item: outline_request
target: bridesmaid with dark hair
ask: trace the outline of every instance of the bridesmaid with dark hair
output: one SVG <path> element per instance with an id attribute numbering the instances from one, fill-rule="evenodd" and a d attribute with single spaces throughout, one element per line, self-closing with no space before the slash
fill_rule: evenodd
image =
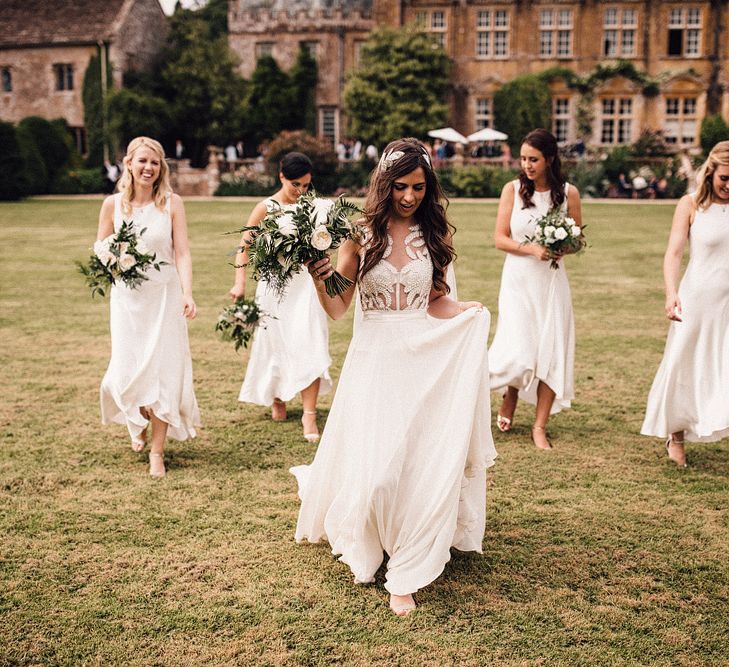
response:
<path id="1" fill-rule="evenodd" d="M 570 287 L 562 259 L 543 246 L 526 241 L 535 234 L 536 221 L 551 210 L 560 209 L 581 227 L 581 211 L 579 191 L 566 183 L 563 175 L 555 137 L 545 129 L 535 129 L 524 138 L 520 151 L 521 172 L 518 179 L 506 184 L 501 195 L 494 236 L 496 248 L 506 253 L 499 296 L 499 312 L 496 333 L 489 351 L 489 364 L 492 390 L 503 391 L 503 401 L 497 416 L 497 426 L 502 433 L 510 430 L 519 397 L 537 406 L 531 433 L 533 442 L 540 449 L 551 449 L 545 429 L 550 415 L 570 406 L 574 394 L 573 375 L 575 337 Z M 560 268 L 551 269 L 551 259 L 557 259 Z"/>
<path id="2" fill-rule="evenodd" d="M 272 406 L 272 419 L 277 422 L 286 420 L 286 402 L 301 392 L 303 407 L 302 421 L 304 438 L 313 444 L 320 439 L 316 419 L 316 403 L 319 394 L 328 392 L 332 387 L 328 369 L 331 363 L 328 348 L 328 329 L 326 315 L 320 304 L 316 291 L 304 268 L 289 284 L 282 300 L 262 279 L 258 284 L 255 297 L 261 309 L 270 315 L 265 327 L 258 328 L 251 351 L 244 381 L 239 396 L 239 401 Z M 311 186 L 313 167 L 309 158 L 302 153 L 290 152 L 281 159 L 279 178 L 282 187 L 269 198 L 257 204 L 247 221 L 248 226 L 258 226 L 272 206 L 292 207 L 303 193 Z M 244 233 L 239 252 L 236 256 L 236 274 L 235 283 L 229 294 L 233 301 L 245 295 L 248 254 L 245 243 L 250 233 Z"/>

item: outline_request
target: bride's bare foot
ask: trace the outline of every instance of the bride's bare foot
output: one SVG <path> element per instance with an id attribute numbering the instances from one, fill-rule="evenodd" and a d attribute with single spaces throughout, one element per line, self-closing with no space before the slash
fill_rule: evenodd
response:
<path id="1" fill-rule="evenodd" d="M 531 431 L 532 439 L 536 447 L 543 450 L 548 450 L 552 449 L 552 445 L 547 437 L 546 432 L 544 427 L 538 426 L 533 426 Z"/>
<path id="2" fill-rule="evenodd" d="M 150 476 L 159 478 L 165 476 L 166 472 L 163 453 L 150 451 L 149 456 L 149 460 L 150 468 L 149 472 Z"/>
<path id="3" fill-rule="evenodd" d="M 403 617 L 408 615 L 417 608 L 412 594 L 404 595 L 405 596 L 390 594 L 390 606 L 395 615 Z"/>
<path id="4" fill-rule="evenodd" d="M 286 408 L 286 403 L 274 397 L 272 408 L 272 420 L 278 422 L 285 421 L 287 417 Z"/>

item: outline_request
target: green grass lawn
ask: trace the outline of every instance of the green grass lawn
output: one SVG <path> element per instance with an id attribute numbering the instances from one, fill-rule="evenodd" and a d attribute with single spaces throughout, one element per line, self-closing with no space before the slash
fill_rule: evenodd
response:
<path id="1" fill-rule="evenodd" d="M 490 475 L 484 556 L 455 553 L 442 576 L 418 595 L 419 610 L 405 620 L 392 616 L 382 584 L 354 587 L 348 567 L 334 560 L 326 545 L 295 545 L 293 537 L 299 501 L 288 466 L 310 461 L 315 450 L 300 435 L 300 403 L 292 402 L 287 423 L 272 424 L 265 409 L 236 402 L 247 355 L 217 340 L 213 325 L 233 280 L 229 254 L 236 240 L 222 233 L 242 225 L 254 203 L 224 201 L 187 203 L 199 316 L 190 326 L 196 390 L 205 427 L 196 441 L 168 446 L 168 477 L 155 481 L 147 475 L 146 457 L 131 452 L 124 427 L 99 425 L 98 388 L 110 351 L 107 301 L 92 299 L 71 261 L 86 258 L 94 238 L 99 200 L 40 200 L 0 205 L 0 324 L 2 340 L 0 495 L 0 665 L 726 665 L 729 624 L 729 446 L 725 443 L 688 446 L 689 470 L 680 470 L 666 460 L 662 443 L 638 435 L 648 390 L 661 356 L 667 324 L 663 316 L 661 266 L 672 206 L 585 204 L 590 249 L 568 261 L 577 324 L 576 401 L 549 424 L 555 450 L 543 454 L 529 443 L 532 406 L 519 405 L 511 434 L 495 433 L 499 457 Z M 496 204 L 453 202 L 449 210 L 457 232 L 459 297 L 484 301 L 495 319 L 502 255 L 491 247 Z M 338 376 L 350 335 L 351 318 L 332 324 L 333 376 Z M 321 424 L 331 400 L 323 397 Z"/>

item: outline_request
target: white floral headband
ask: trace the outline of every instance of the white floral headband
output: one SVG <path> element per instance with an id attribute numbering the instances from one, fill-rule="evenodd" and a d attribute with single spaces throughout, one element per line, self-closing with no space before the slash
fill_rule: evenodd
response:
<path id="1" fill-rule="evenodd" d="M 383 153 L 378 166 L 378 170 L 384 172 L 388 170 L 392 165 L 405 155 L 404 151 L 397 150 Z M 429 167 L 432 169 L 430 157 L 426 150 L 422 149 L 422 155 Z"/>

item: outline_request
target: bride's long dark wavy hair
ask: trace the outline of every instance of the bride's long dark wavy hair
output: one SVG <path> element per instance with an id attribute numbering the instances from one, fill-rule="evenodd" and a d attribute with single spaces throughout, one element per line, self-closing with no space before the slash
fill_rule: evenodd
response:
<path id="1" fill-rule="evenodd" d="M 433 265 L 433 286 L 437 291 L 446 293 L 450 291 L 444 278 L 448 265 L 454 261 L 456 256 L 451 239 L 456 228 L 446 218 L 447 199 L 443 192 L 426 148 L 418 139 L 404 138 L 389 143 L 385 149 L 379 164 L 372 172 L 365 207 L 365 220 L 369 238 L 367 251 L 359 275 L 364 275 L 382 259 L 388 245 L 388 222 L 393 213 L 391 197 L 395 181 L 420 167 L 425 175 L 425 194 L 413 217 L 419 225 Z M 388 159 L 398 152 L 403 153 L 394 159 Z"/>
<path id="2" fill-rule="evenodd" d="M 555 137 L 547 130 L 539 128 L 530 132 L 525 136 L 520 145 L 526 144 L 540 151 L 548 163 L 546 175 L 551 194 L 552 208 L 559 208 L 564 201 L 565 197 L 564 189 L 566 180 L 561 169 L 561 163 L 558 152 L 558 145 Z M 519 193 L 524 204 L 524 209 L 534 206 L 532 199 L 535 191 L 535 184 L 522 170 L 519 175 L 520 186 Z"/>

